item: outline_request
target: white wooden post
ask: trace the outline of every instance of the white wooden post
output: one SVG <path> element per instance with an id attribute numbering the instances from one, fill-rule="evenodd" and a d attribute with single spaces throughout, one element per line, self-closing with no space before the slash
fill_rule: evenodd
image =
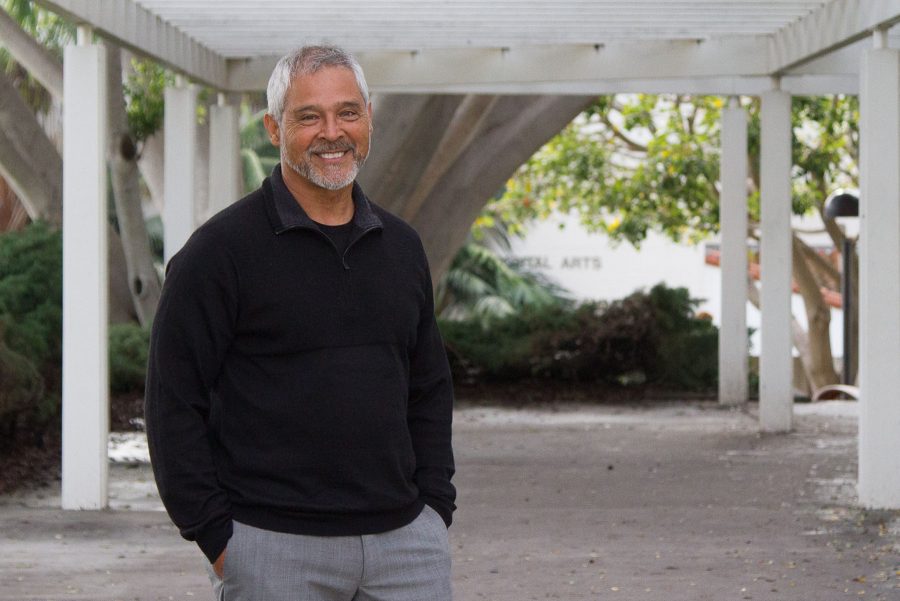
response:
<path id="1" fill-rule="evenodd" d="M 860 172 L 861 179 L 859 252 L 860 256 L 860 374 L 858 492 L 860 503 L 873 508 L 900 508 L 900 232 L 900 52 L 885 47 L 884 32 L 877 32 L 875 49 L 865 50 L 862 63 L 860 94 Z"/>
<path id="2" fill-rule="evenodd" d="M 747 248 L 747 173 L 748 169 L 747 116 L 737 97 L 732 97 L 722 114 L 720 177 L 721 184 L 720 221 L 721 252 L 720 256 L 721 302 L 718 358 L 719 362 L 719 401 L 723 404 L 732 405 L 745 403 L 748 396 L 748 341 L 746 313 L 747 309 L 747 275 L 748 271 Z"/>
<path id="3" fill-rule="evenodd" d="M 761 296 L 760 400 L 759 405 L 760 428 L 764 431 L 783 432 L 791 430 L 793 413 L 791 315 L 792 276 L 791 237 L 791 96 L 778 89 L 761 94 L 761 241 L 760 245 L 761 265 Z"/>
<path id="4" fill-rule="evenodd" d="M 104 46 L 91 44 L 91 31 L 87 28 L 78 28 L 79 45 L 66 47 L 64 56 L 63 237 L 62 477 L 61 504 L 64 509 L 99 509 L 107 506 L 109 396 L 108 387 L 107 198 L 106 141 L 107 134 L 106 61 Z"/>
<path id="5" fill-rule="evenodd" d="M 191 85 L 184 85 L 180 80 L 177 86 L 166 88 L 164 97 L 165 107 L 164 130 L 165 145 L 164 152 L 164 205 L 163 216 L 164 238 L 164 256 L 166 263 L 177 253 L 192 233 L 194 228 L 195 157 L 197 149 L 197 98 L 196 89 Z"/>
<path id="6" fill-rule="evenodd" d="M 240 132 L 237 106 L 225 104 L 224 94 L 219 94 L 219 104 L 210 108 L 209 203 L 207 218 L 234 202 L 242 196 L 243 181 L 240 154 Z"/>

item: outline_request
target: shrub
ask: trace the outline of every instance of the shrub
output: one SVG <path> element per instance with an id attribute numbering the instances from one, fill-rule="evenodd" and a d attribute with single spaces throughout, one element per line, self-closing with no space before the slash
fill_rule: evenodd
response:
<path id="1" fill-rule="evenodd" d="M 150 328 L 142 328 L 138 324 L 128 323 L 111 325 L 109 331 L 109 362 L 110 390 L 113 395 L 144 391 L 150 336 Z"/>
<path id="2" fill-rule="evenodd" d="M 4 378 L 0 380 L 3 398 L 10 402 L 16 398 L 15 408 L 6 415 L 0 415 L 0 420 L 12 419 L 10 413 L 22 413 L 28 407 L 35 416 L 45 420 L 58 412 L 59 399 L 61 351 L 62 299 L 62 234 L 39 222 L 30 225 L 22 231 L 5 233 L 0 238 L 0 339 L 3 347 L 0 359 Z"/>
<path id="3" fill-rule="evenodd" d="M 690 298 L 687 290 L 683 288 L 671 289 L 658 284 L 651 290 L 649 295 L 657 313 L 657 319 L 661 329 L 658 359 L 653 379 L 661 384 L 675 388 L 696 390 L 713 388 L 717 384 L 718 368 L 718 331 L 710 319 L 695 317 L 694 310 L 698 301 Z"/>
<path id="4" fill-rule="evenodd" d="M 549 379 L 564 382 L 596 382 L 624 386 L 646 383 L 678 389 L 707 389 L 715 386 L 717 375 L 717 330 L 708 319 L 698 319 L 694 314 L 695 302 L 684 288 L 671 289 L 659 284 L 648 292 L 637 292 L 623 299 L 608 303 L 593 302 L 570 308 L 559 306 L 531 308 L 492 322 L 486 327 L 473 320 L 459 322 L 442 321 L 441 327 L 455 376 L 461 383 L 477 379 L 489 381 L 506 381 L 528 377 Z"/>
<path id="5" fill-rule="evenodd" d="M 38 221 L 19 232 L 11 232 L 0 235 L 0 432 L 8 432 L 17 421 L 24 419 L 39 427 L 58 415 L 61 395 L 62 315 L 62 242 L 60 233 Z M 109 337 L 110 369 L 110 387 L 113 395 L 143 390 L 149 342 L 149 331 L 134 324 L 119 324 L 110 326 Z"/>

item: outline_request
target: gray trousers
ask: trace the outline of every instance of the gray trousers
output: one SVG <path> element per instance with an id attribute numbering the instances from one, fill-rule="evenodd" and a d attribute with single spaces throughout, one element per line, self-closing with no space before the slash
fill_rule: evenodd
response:
<path id="1" fill-rule="evenodd" d="M 216 599 L 220 601 L 451 601 L 450 568 L 450 553 L 447 529 L 438 513 L 426 506 L 417 518 L 407 526 L 380 534 L 330 537 L 287 534 L 264 530 L 237 522 L 227 548 L 224 564 L 224 577 L 221 581 L 208 567 Z"/>

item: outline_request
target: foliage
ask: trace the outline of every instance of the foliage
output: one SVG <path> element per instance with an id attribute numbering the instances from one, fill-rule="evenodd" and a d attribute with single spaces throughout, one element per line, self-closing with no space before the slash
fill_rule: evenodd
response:
<path id="1" fill-rule="evenodd" d="M 280 150 L 272 144 L 265 128 L 263 118 L 267 111 L 263 110 L 251 115 L 245 105 L 243 109 L 243 119 L 245 123 L 241 129 L 241 154 L 243 174 L 244 192 L 248 193 L 258 188 L 269 174 L 280 161 Z"/>
<path id="2" fill-rule="evenodd" d="M 696 241 L 718 231 L 718 191 L 720 118 L 723 102 L 720 97 L 657 95 L 617 95 L 602 97 L 526 162 L 507 184 L 504 193 L 486 207 L 481 219 L 523 224 L 532 219 L 549 217 L 554 211 L 576 211 L 587 228 L 638 245 L 652 228 L 677 241 Z M 856 160 L 858 145 L 858 98 L 846 96 L 793 97 L 793 211 L 799 215 L 822 207 L 829 194 L 839 187 L 856 187 L 858 176 Z M 759 100 L 742 99 L 749 116 L 749 144 L 752 182 L 749 215 L 752 222 L 759 221 Z"/>
<path id="3" fill-rule="evenodd" d="M 58 403 L 61 354 L 62 298 L 62 234 L 37 221 L 19 232 L 11 232 L 0 235 L 0 331 L 3 335 L 0 341 L 0 358 L 3 362 L 4 379 L 2 386 L 5 395 L 23 395 L 38 403 L 34 411 L 44 417 L 54 414 Z"/>
<path id="4" fill-rule="evenodd" d="M 50 52 L 61 60 L 63 56 L 64 47 L 75 39 L 75 30 L 74 26 L 54 13 L 36 6 L 32 0 L 4 0 L 3 7 L 18 24 Z"/>
<path id="5" fill-rule="evenodd" d="M 457 321 L 441 320 L 441 328 L 456 377 L 462 381 L 469 381 L 473 378 L 491 381 L 507 381 L 523 378 L 538 378 L 572 382 L 602 382 L 614 385 L 652 384 L 680 389 L 708 389 L 714 387 L 717 377 L 717 330 L 709 320 L 696 318 L 693 311 L 696 303 L 684 288 L 670 289 L 660 284 L 647 292 L 637 292 L 623 299 L 609 303 L 589 303 L 574 307 L 555 305 L 528 308 L 494 321 L 486 329 L 477 320 Z"/>
<path id="6" fill-rule="evenodd" d="M 531 219 L 548 217 L 556 211 L 576 213 L 589 230 L 606 232 L 613 240 L 626 241 L 638 246 L 650 230 L 658 231 L 679 242 L 695 242 L 717 232 L 719 224 L 719 144 L 722 98 L 693 96 L 616 95 L 603 97 L 527 161 L 509 181 L 502 195 L 488 205 L 476 224 L 499 220 L 516 224 L 513 229 L 520 230 Z M 816 213 L 823 217 L 826 198 L 838 188 L 858 188 L 858 99 L 839 95 L 820 97 L 793 97 L 792 114 L 793 135 L 792 210 L 797 215 Z M 813 386 L 824 386 L 836 378 L 831 360 L 827 310 L 821 298 L 821 287 L 834 288 L 839 276 L 834 267 L 798 238 L 794 258 L 795 274 L 808 311 L 816 311 L 820 318 L 809 321 L 808 347 L 818 352 L 803 351 Z M 749 161 L 748 202 L 749 236 L 758 237 L 759 210 L 760 100 L 745 98 L 740 101 L 748 113 Z M 840 247 L 843 234 L 830 220 L 824 226 L 836 247 Z"/>
<path id="7" fill-rule="evenodd" d="M 150 338 L 150 330 L 133 323 L 111 325 L 109 329 L 109 361 L 110 391 L 114 395 L 144 390 Z"/>
<path id="8" fill-rule="evenodd" d="M 0 432 L 8 430 L 10 422 L 22 417 L 39 424 L 58 414 L 61 390 L 62 326 L 62 242 L 60 233 L 37 221 L 18 232 L 8 232 L 0 235 Z M 149 331 L 135 324 L 119 324 L 110 327 L 109 340 L 111 390 L 113 395 L 143 389 L 149 343 Z"/>
<path id="9" fill-rule="evenodd" d="M 127 76 L 123 85 L 123 89 L 126 100 L 126 112 L 128 120 L 129 128 L 136 141 L 143 141 L 159 129 L 163 125 L 164 109 L 164 96 L 165 88 L 174 84 L 175 80 L 174 74 L 153 61 L 132 59 L 132 69 Z"/>
<path id="10" fill-rule="evenodd" d="M 31 0 L 1 0 L 0 9 L 6 10 L 10 17 L 18 23 L 20 27 L 61 61 L 65 46 L 75 38 L 75 27 L 52 12 L 37 7 Z M 0 69 L 10 77 L 22 95 L 27 105 L 38 112 L 45 112 L 50 104 L 51 98 L 49 93 L 20 65 L 16 62 L 5 48 L 0 48 Z"/>
<path id="11" fill-rule="evenodd" d="M 470 238 L 456 254 L 449 269 L 435 287 L 436 313 L 444 319 L 455 320 L 475 319 L 485 327 L 496 319 L 511 315 L 526 308 L 548 307 L 566 302 L 564 291 L 539 274 L 526 271 L 522 268 L 509 266 L 482 241 Z"/>
<path id="12" fill-rule="evenodd" d="M 812 210 L 823 210 L 825 201 L 831 193 L 840 188 L 858 188 L 859 106 L 858 97 L 827 96 L 823 97 L 794 97 L 792 117 L 795 135 L 793 147 L 793 161 L 795 168 L 793 183 L 793 206 L 795 214 Z"/>
<path id="13" fill-rule="evenodd" d="M 682 288 L 671 289 L 659 285 L 652 288 L 649 294 L 661 332 L 658 355 L 653 378 L 672 386 L 691 390 L 710 389 L 716 385 L 718 377 L 718 331 L 709 318 L 696 315 L 694 311 L 698 301 L 689 297 L 688 289 Z"/>
<path id="14" fill-rule="evenodd" d="M 508 183 L 504 195 L 487 207 L 487 213 L 510 223 L 526 223 L 529 219 L 547 217 L 555 211 L 563 212 L 576 211 L 588 230 L 605 232 L 613 238 L 639 244 L 651 228 L 659 229 L 676 240 L 702 237 L 714 231 L 718 220 L 717 163 L 718 121 L 721 99 L 712 97 L 641 96 L 602 97 L 522 166 Z"/>
<path id="15" fill-rule="evenodd" d="M 30 225 L 21 232 L 10 232 L 0 236 L 0 317 L 4 322 L 6 330 L 5 340 L 11 349 L 26 355 L 37 364 L 42 364 L 59 358 L 58 348 L 60 343 L 62 282 L 61 283 L 62 251 L 61 233 L 39 222 Z"/>

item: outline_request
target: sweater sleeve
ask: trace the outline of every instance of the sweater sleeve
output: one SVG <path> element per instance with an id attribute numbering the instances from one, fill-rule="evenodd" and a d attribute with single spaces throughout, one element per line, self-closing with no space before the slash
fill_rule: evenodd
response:
<path id="1" fill-rule="evenodd" d="M 155 477 L 162 500 L 171 518 L 184 538 L 196 542 L 210 562 L 214 562 L 225 547 L 232 533 L 231 511 L 228 497 L 218 482 L 216 467 L 209 441 L 210 394 L 233 336 L 237 310 L 237 280 L 232 263 L 222 249 L 206 244 L 196 236 L 171 260 L 152 329 L 145 396 L 145 414 L 149 448 Z"/>
<path id="2" fill-rule="evenodd" d="M 416 458 L 415 482 L 420 492 L 421 499 L 439 513 L 448 527 L 452 521 L 452 515 L 455 509 L 456 490 L 451 481 L 455 470 L 451 439 L 453 403 L 453 390 L 449 365 L 443 343 L 435 320 L 433 296 L 430 276 L 426 264 L 425 271 L 425 306 L 420 317 L 415 347 L 410 356 L 410 382 L 408 412 L 408 425 Z"/>

